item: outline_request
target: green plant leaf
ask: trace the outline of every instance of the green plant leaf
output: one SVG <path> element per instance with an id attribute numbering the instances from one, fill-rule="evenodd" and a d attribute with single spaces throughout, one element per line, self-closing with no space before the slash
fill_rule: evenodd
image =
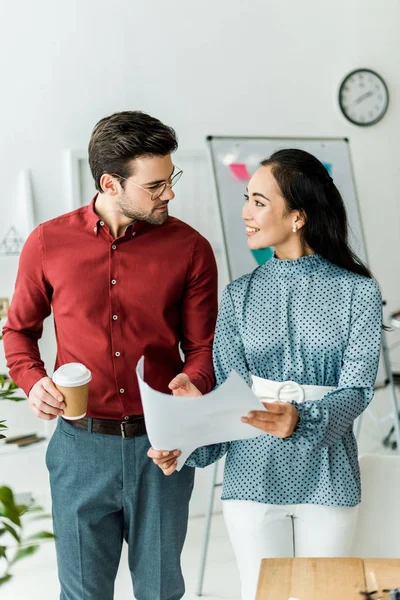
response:
<path id="1" fill-rule="evenodd" d="M 39 545 L 29 545 L 31 546 L 24 547 L 19 549 L 16 554 L 12 562 L 15 562 L 20 560 L 35 553 L 39 548 Z"/>
<path id="2" fill-rule="evenodd" d="M 19 527 L 21 527 L 21 523 L 20 516 L 16 510 L 12 507 L 4 506 L 2 509 L 0 505 L 0 517 L 2 517 L 8 519 L 13 523 Z"/>
<path id="3" fill-rule="evenodd" d="M 35 512 L 33 513 L 40 512 L 41 512 L 45 509 L 41 506 L 37 505 L 29 505 L 31 506 L 26 506 L 24 507 L 25 509 L 24 513 L 30 513 Z"/>
<path id="4" fill-rule="evenodd" d="M 7 437 L 5 435 L 1 434 L 0 435 L 0 439 L 4 439 Z"/>
<path id="5" fill-rule="evenodd" d="M 14 498 L 12 490 L 9 487 L 5 486 L 1 486 L 0 489 L 0 502 L 1 502 L 6 506 L 15 506 L 14 502 Z"/>
<path id="6" fill-rule="evenodd" d="M 45 531 L 43 531 L 36 534 L 30 536 L 24 540 L 24 543 L 37 540 L 54 539 L 55 537 L 53 533 Z"/>
<path id="7" fill-rule="evenodd" d="M 0 390 L 0 400 L 10 400 L 16 402 L 24 401 L 27 399 L 24 397 L 16 396 L 12 393 L 14 392 L 9 392 L 5 390 Z"/>
<path id="8" fill-rule="evenodd" d="M 28 512 L 28 510 L 29 510 L 27 505 L 15 505 L 15 509 L 16 509 L 20 517 L 21 516 L 22 516 Z"/>
<path id="9" fill-rule="evenodd" d="M 7 522 L 3 522 L 3 525 L 6 531 L 11 534 L 18 543 L 20 543 L 20 537 L 16 530 L 10 525 Z"/>
<path id="10" fill-rule="evenodd" d="M 26 400 L 26 397 L 16 395 L 17 391 L 19 388 L 17 384 L 14 381 L 7 378 L 2 374 L 0 374 L 0 400 L 10 400 L 16 402 L 18 402 Z"/>
<path id="11" fill-rule="evenodd" d="M 36 521 L 46 519 L 51 519 L 53 518 L 51 513 L 41 513 L 43 514 L 39 514 L 32 516 L 29 518 L 30 522 L 32 521 Z"/>
<path id="12" fill-rule="evenodd" d="M 0 546 L 0 558 L 6 558 L 6 553 L 7 547 L 5 546 Z"/>
<path id="13" fill-rule="evenodd" d="M 3 575 L 5 576 L 0 577 L 0 585 L 4 584 L 12 578 L 12 575 L 8 573 L 9 574 Z"/>
<path id="14" fill-rule="evenodd" d="M 14 396 L 9 396 L 7 399 L 14 402 L 22 402 L 27 400 L 28 399 L 24 397 Z"/>

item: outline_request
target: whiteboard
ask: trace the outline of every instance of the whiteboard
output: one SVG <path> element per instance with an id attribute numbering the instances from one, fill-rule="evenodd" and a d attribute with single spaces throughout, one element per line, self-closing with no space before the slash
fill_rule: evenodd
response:
<path id="1" fill-rule="evenodd" d="M 341 194 L 345 204 L 349 228 L 349 242 L 352 249 L 360 259 L 368 265 L 368 259 L 357 196 L 350 154 L 348 138 L 268 138 L 246 137 L 228 137 L 208 136 L 207 140 L 218 206 L 228 274 L 231 281 L 253 270 L 272 255 L 270 248 L 263 253 L 256 254 L 248 248 L 244 225 L 241 215 L 247 183 L 262 161 L 279 149 L 296 148 L 304 150 L 314 155 L 324 164 Z M 377 383 L 387 379 L 382 353 L 378 370 Z"/>
<path id="2" fill-rule="evenodd" d="M 269 258 L 272 252 L 268 250 L 258 254 L 251 251 L 248 246 L 241 214 L 248 180 L 257 169 L 261 161 L 267 158 L 275 151 L 285 148 L 296 148 L 304 150 L 314 155 L 324 164 L 342 195 L 347 211 L 349 226 L 349 241 L 352 249 L 363 261 L 367 263 L 367 254 L 357 198 L 348 142 L 347 138 L 320 139 L 316 138 L 280 138 L 222 137 L 209 136 L 207 140 L 211 161 L 218 204 L 229 275 L 231 280 L 251 271 L 257 266 Z"/>

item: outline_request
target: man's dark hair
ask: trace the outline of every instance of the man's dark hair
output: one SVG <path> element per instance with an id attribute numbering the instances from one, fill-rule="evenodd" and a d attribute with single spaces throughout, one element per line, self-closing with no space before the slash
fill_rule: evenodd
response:
<path id="1" fill-rule="evenodd" d="M 123 111 L 104 118 L 97 123 L 93 130 L 89 144 L 89 163 L 96 189 L 101 192 L 100 179 L 104 173 L 115 173 L 126 179 L 133 174 L 129 163 L 134 159 L 142 157 L 165 156 L 174 152 L 178 146 L 176 132 L 170 127 L 165 125 L 160 121 L 140 111 Z"/>

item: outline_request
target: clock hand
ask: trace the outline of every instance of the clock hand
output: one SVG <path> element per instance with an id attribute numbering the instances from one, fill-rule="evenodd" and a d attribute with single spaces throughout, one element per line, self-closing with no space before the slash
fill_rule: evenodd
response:
<path id="1" fill-rule="evenodd" d="M 353 103 L 354 104 L 358 104 L 362 102 L 364 100 L 373 95 L 373 91 L 370 91 L 366 92 L 357 98 Z"/>

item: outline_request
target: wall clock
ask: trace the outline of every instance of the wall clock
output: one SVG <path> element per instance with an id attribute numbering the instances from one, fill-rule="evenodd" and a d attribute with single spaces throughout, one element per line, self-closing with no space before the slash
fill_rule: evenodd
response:
<path id="1" fill-rule="evenodd" d="M 380 121 L 387 111 L 389 100 L 389 94 L 387 86 L 382 77 L 372 70 L 366 69 L 356 69 L 348 74 L 341 83 L 339 91 L 339 105 L 342 112 L 347 119 L 352 123 L 359 126 L 370 126 Z"/>

